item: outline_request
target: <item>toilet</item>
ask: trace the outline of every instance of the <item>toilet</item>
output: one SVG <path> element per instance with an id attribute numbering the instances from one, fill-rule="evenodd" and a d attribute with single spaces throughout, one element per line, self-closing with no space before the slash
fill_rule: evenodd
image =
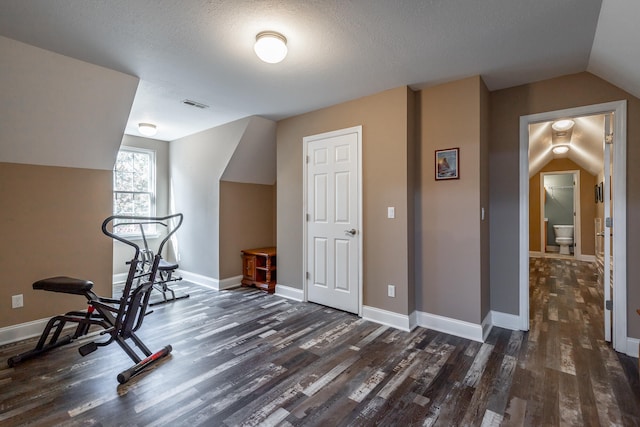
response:
<path id="1" fill-rule="evenodd" d="M 573 245 L 574 225 L 553 225 L 554 233 L 556 238 L 555 241 L 560 248 L 559 252 L 560 254 L 569 255 L 571 254 L 570 249 Z"/>

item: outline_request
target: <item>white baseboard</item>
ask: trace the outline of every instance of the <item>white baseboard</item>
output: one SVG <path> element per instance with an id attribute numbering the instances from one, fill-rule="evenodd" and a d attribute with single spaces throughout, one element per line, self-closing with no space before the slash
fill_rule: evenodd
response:
<path id="1" fill-rule="evenodd" d="M 627 345 L 626 354 L 629 356 L 638 358 L 639 356 L 639 351 L 640 339 L 633 338 L 629 337 L 627 337 Z"/>
<path id="2" fill-rule="evenodd" d="M 417 312 L 418 327 L 419 326 L 426 328 L 468 339 L 480 342 L 484 342 L 484 336 L 483 325 L 468 322 L 428 313 L 422 312 Z M 485 328 L 487 331 L 487 335 L 490 328 L 486 324 Z"/>
<path id="3" fill-rule="evenodd" d="M 304 299 L 304 291 L 301 289 L 295 288 L 288 286 L 280 284 L 276 284 L 275 293 L 278 296 L 297 301 L 302 302 Z"/>
<path id="4" fill-rule="evenodd" d="M 410 332 L 416 325 L 416 321 L 412 326 L 411 316 L 407 315 L 403 315 L 374 307 L 364 306 L 362 308 L 362 319 L 393 327 L 405 331 Z"/>
<path id="5" fill-rule="evenodd" d="M 218 283 L 218 289 L 220 290 L 236 288 L 241 286 L 241 282 L 243 277 L 242 275 L 238 275 L 225 279 L 219 280 Z"/>
<path id="6" fill-rule="evenodd" d="M 416 311 L 413 311 L 409 316 L 409 326 L 410 330 L 412 330 L 419 326 L 418 323 L 418 315 Z"/>
<path id="7" fill-rule="evenodd" d="M 118 273 L 113 275 L 113 282 L 111 283 L 116 284 L 125 283 L 128 276 L 128 273 Z"/>
<path id="8" fill-rule="evenodd" d="M 177 273 L 185 280 L 193 283 L 202 286 L 216 290 L 221 290 L 239 287 L 241 284 L 242 276 L 240 275 L 221 280 L 194 273 L 183 270 L 177 270 Z"/>
<path id="9" fill-rule="evenodd" d="M 50 318 L 46 318 L 6 327 L 0 329 L 0 345 L 2 345 L 18 341 L 37 336 L 41 334 Z"/>
<path id="10" fill-rule="evenodd" d="M 520 330 L 520 317 L 517 315 L 494 311 L 490 311 L 491 321 L 492 326 L 500 327 L 511 330 Z"/>
<path id="11" fill-rule="evenodd" d="M 588 255 L 582 254 L 576 258 L 580 261 L 589 262 L 596 262 L 596 258 L 595 255 Z"/>
<path id="12" fill-rule="evenodd" d="M 481 324 L 482 332 L 482 342 L 485 342 L 491 331 L 494 325 L 492 321 L 492 313 L 490 310 L 484 318 Z"/>

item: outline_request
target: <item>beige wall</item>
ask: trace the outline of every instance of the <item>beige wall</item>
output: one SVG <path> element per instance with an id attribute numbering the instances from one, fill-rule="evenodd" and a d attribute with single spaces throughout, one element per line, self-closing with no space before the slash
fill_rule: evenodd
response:
<path id="1" fill-rule="evenodd" d="M 275 185 L 269 185 L 240 183 L 220 181 L 220 279 L 222 280 L 242 274 L 242 263 L 239 251 L 245 249 L 275 246 Z"/>
<path id="2" fill-rule="evenodd" d="M 111 214 L 111 200 L 112 178 L 110 171 L 0 163 L 0 198 L 3 202 L 0 211 L 0 234 L 3 246 L 0 262 L 2 281 L 0 288 L 0 328 L 45 318 L 74 309 L 83 309 L 87 305 L 83 297 L 42 291 L 34 291 L 31 286 L 33 282 L 47 277 L 64 275 L 92 280 L 95 284 L 94 289 L 100 295 L 111 297 L 112 256 L 112 241 L 101 232 L 102 221 Z M 24 294 L 24 308 L 11 309 L 11 295 Z"/>
<path id="3" fill-rule="evenodd" d="M 417 93 L 408 90 L 407 103 L 407 121 L 408 125 L 407 148 L 407 227 L 408 239 L 407 243 L 408 247 L 408 312 L 413 313 L 416 309 L 417 300 L 416 295 L 417 291 L 416 286 L 416 264 L 417 260 L 416 231 L 416 214 L 417 216 L 416 202 L 418 195 L 419 184 L 418 177 L 418 119 Z"/>
<path id="4" fill-rule="evenodd" d="M 640 305 L 640 289 L 635 278 L 640 277 L 640 264 L 634 261 L 640 259 L 640 168 L 635 167 L 640 161 L 640 100 L 590 73 L 585 72 L 503 90 L 491 92 L 491 131 L 490 152 L 491 212 L 491 309 L 506 313 L 518 314 L 519 308 L 518 270 L 519 200 L 519 122 L 520 116 L 619 100 L 627 99 L 627 256 L 628 298 L 627 303 L 628 335 L 640 339 L 640 322 L 635 311 Z"/>
<path id="5" fill-rule="evenodd" d="M 482 230 L 487 228 L 481 226 L 481 196 L 488 197 L 486 179 L 481 166 L 486 166 L 486 123 L 481 123 L 482 116 L 481 105 L 486 104 L 487 93 L 482 81 L 478 76 L 422 90 L 419 94 L 420 124 L 420 201 L 417 231 L 419 245 L 417 265 L 418 310 L 425 312 L 479 324 L 489 305 L 481 302 L 489 296 L 482 288 Z M 435 150 L 459 147 L 460 151 L 459 165 L 460 179 L 445 181 L 435 181 Z"/>
<path id="6" fill-rule="evenodd" d="M 595 177 L 568 158 L 558 158 L 551 161 L 529 180 L 529 246 L 531 251 L 544 252 L 543 245 L 541 245 L 541 236 L 540 173 L 569 171 L 578 170 L 580 177 L 580 209 L 581 255 L 595 255 L 594 249 L 595 245 L 594 222 L 596 205 L 594 195 Z M 555 245 L 555 242 L 547 242 L 547 244 Z"/>
<path id="7" fill-rule="evenodd" d="M 303 150 L 302 141 L 303 137 L 360 125 L 363 129 L 362 155 L 363 169 L 363 222 L 362 226 L 364 277 L 363 304 L 406 315 L 413 304 L 410 298 L 409 268 L 412 250 L 409 246 L 409 189 L 408 152 L 410 145 L 409 114 L 411 91 L 405 86 L 370 96 L 287 119 L 278 122 L 277 139 L 277 213 L 278 283 L 301 289 L 303 285 L 303 187 Z M 387 284 L 396 284 L 396 298 L 387 297 Z M 396 219 L 387 219 L 387 206 L 396 207 Z"/>
<path id="8" fill-rule="evenodd" d="M 484 208 L 485 218 L 480 224 L 481 242 L 481 316 L 483 320 L 491 309 L 490 300 L 490 223 L 489 219 L 490 193 L 489 168 L 490 118 L 490 93 L 483 81 L 480 79 L 480 174 L 480 207 Z"/>

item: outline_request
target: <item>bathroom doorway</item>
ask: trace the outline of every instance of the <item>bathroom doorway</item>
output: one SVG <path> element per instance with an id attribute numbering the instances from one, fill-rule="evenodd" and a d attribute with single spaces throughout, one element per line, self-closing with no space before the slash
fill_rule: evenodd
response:
<path id="1" fill-rule="evenodd" d="M 554 122 L 569 121 L 573 127 L 580 119 L 601 115 L 601 126 L 593 130 L 599 132 L 598 161 L 599 168 L 604 169 L 604 146 L 608 142 L 614 167 L 611 173 L 612 207 L 604 219 L 605 234 L 612 236 L 612 262 L 615 267 L 611 273 L 613 293 L 610 301 L 602 301 L 605 311 L 605 316 L 611 315 L 612 331 L 610 338 L 616 351 L 627 353 L 627 320 L 626 232 L 626 100 L 529 115 L 520 117 L 520 169 L 519 192 L 520 207 L 519 224 L 519 292 L 520 308 L 519 319 L 522 330 L 529 330 L 529 257 L 531 252 L 530 239 L 540 239 L 530 232 L 530 226 L 535 223 L 540 224 L 540 220 L 530 222 L 530 216 L 538 216 L 542 210 L 531 210 L 530 180 L 536 168 L 538 173 L 549 161 L 549 156 L 553 156 L 556 146 L 568 146 L 560 154 L 580 156 L 588 160 L 593 156 L 584 156 L 589 151 L 580 145 L 574 147 L 571 132 L 561 135 L 565 141 L 554 141 L 550 135 L 545 146 L 530 144 L 533 139 L 548 130 Z M 582 179 L 583 188 L 580 197 L 584 208 L 584 194 L 586 189 L 590 187 L 591 207 L 595 207 L 596 187 L 605 187 L 609 180 L 609 175 L 596 173 L 592 171 L 588 174 L 596 179 L 594 186 L 587 186 Z M 595 260 L 595 248 L 594 217 L 588 227 L 590 231 L 589 239 L 593 238 L 593 252 Z M 609 117 L 612 124 L 610 134 L 605 135 L 604 117 Z M 582 232 L 582 239 L 587 238 L 586 232 Z M 603 186 L 598 182 L 603 177 Z M 612 225 L 615 218 L 615 233 Z M 535 199 L 540 194 L 536 190 Z"/>
<path id="2" fill-rule="evenodd" d="M 573 256 L 579 260 L 581 256 L 581 224 L 580 193 L 580 171 L 576 170 L 566 171 L 540 172 L 540 199 L 541 214 L 540 232 L 541 252 L 545 254 L 556 254 L 568 256 Z"/>

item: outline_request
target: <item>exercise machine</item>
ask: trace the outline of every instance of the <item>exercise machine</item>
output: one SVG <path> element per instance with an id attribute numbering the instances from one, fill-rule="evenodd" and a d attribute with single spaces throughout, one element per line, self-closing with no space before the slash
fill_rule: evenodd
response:
<path id="1" fill-rule="evenodd" d="M 131 246 L 135 252 L 130 264 L 128 275 L 120 298 L 108 298 L 99 296 L 92 291 L 93 282 L 86 280 L 63 276 L 52 277 L 33 282 L 33 289 L 84 296 L 88 304 L 87 311 L 74 311 L 52 317 L 48 322 L 34 349 L 9 358 L 7 362 L 9 366 L 13 367 L 22 362 L 84 337 L 89 338 L 108 336 L 104 341 L 91 341 L 79 347 L 79 352 L 83 357 L 115 341 L 136 364 L 117 375 L 117 379 L 120 384 L 124 384 L 131 378 L 169 354 L 172 350 L 171 344 L 154 353 L 148 348 L 136 334 L 142 325 L 147 312 L 150 294 L 158 272 L 161 258 L 159 253 L 155 255 L 147 275 L 143 279 L 137 275 L 139 263 L 143 262 L 141 248 L 135 243 L 115 233 L 118 226 L 133 221 L 147 221 L 156 222 L 177 220 L 179 225 L 182 221 L 182 214 L 175 214 L 164 217 L 147 217 L 111 216 L 103 221 L 102 230 L 105 235 Z M 162 241 L 161 249 L 178 228 L 172 227 Z M 67 324 L 77 324 L 70 334 L 61 336 Z M 138 352 L 128 343 L 132 341 Z M 98 327 L 98 330 L 90 331 L 91 327 Z"/>
<path id="2" fill-rule="evenodd" d="M 169 285 L 182 280 L 181 276 L 175 276 L 175 273 L 179 266 L 177 263 L 168 262 L 162 256 L 157 270 L 157 274 L 153 283 L 153 288 L 161 294 L 161 298 L 151 298 L 149 305 L 152 306 L 174 301 L 180 299 L 188 298 L 189 294 L 174 291 Z M 171 228 L 176 230 L 181 226 L 182 218 L 180 220 L 177 224 L 172 224 L 168 221 L 166 222 L 149 220 L 120 223 L 119 225 L 132 225 L 138 229 L 142 239 L 143 247 L 141 251 L 142 262 L 138 264 L 136 280 L 141 280 L 149 276 L 155 258 L 155 254 L 149 247 L 145 230 L 145 226 L 153 224 L 160 227 L 167 229 Z M 157 253 L 161 256 L 164 244 L 164 240 L 160 245 Z"/>

